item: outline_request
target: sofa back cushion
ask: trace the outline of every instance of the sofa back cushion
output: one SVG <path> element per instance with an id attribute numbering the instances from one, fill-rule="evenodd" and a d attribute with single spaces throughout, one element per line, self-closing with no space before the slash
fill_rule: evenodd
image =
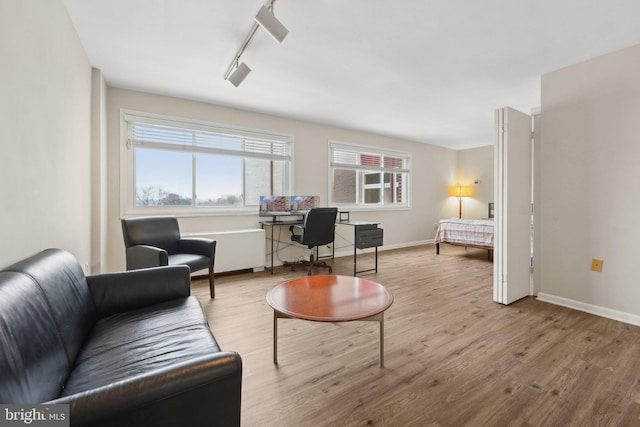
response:
<path id="1" fill-rule="evenodd" d="M 35 281 L 27 275 L 13 272 L 0 272 L 0 403 L 34 403 L 46 401 L 58 396 L 67 377 L 70 367 L 67 355 L 55 321 L 43 292 Z"/>
<path id="2" fill-rule="evenodd" d="M 48 249 L 8 267 L 4 271 L 22 274 L 33 281 L 39 290 L 46 306 L 38 306 L 38 311 L 46 308 L 46 312 L 42 312 L 42 317 L 50 317 L 52 322 L 45 325 L 31 325 L 32 328 L 45 328 L 40 333 L 57 335 L 62 345 L 67 363 L 67 372 L 73 364 L 82 344 L 97 320 L 97 311 L 88 287 L 84 273 L 78 261 L 68 252 L 58 249 Z M 20 294 L 20 298 L 13 302 L 17 309 L 30 304 L 30 297 L 25 294 Z M 33 320 L 29 318 L 17 318 L 12 321 L 28 323 Z M 40 338 L 34 336 L 31 341 Z"/>

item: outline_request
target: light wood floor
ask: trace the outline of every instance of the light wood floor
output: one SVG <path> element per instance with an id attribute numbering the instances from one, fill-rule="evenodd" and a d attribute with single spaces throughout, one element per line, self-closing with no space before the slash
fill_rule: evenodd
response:
<path id="1" fill-rule="evenodd" d="M 385 368 L 378 367 L 378 324 L 374 322 L 320 323 L 286 319 L 279 321 L 278 367 L 272 363 L 272 311 L 265 301 L 266 292 L 281 280 L 305 274 L 279 268 L 273 276 L 268 272 L 222 276 L 216 279 L 216 300 L 209 300 L 206 280 L 194 280 L 192 290 L 204 305 L 213 332 L 222 349 L 238 351 L 243 359 L 242 426 L 640 426 L 640 328 L 526 298 L 506 307 L 492 302 L 492 266 L 485 251 L 443 245 L 439 257 L 431 244 L 407 249 L 379 252 L 379 272 L 362 276 L 383 284 L 394 294 L 395 302 L 385 315 Z M 352 274 L 351 258 L 334 259 L 334 274 Z M 368 266 L 359 260 L 359 269 Z"/>

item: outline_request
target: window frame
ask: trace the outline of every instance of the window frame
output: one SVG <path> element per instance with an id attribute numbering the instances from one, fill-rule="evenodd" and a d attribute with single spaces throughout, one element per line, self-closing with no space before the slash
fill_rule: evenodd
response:
<path id="1" fill-rule="evenodd" d="M 124 109 L 120 109 L 120 214 L 121 218 L 138 215 L 174 215 L 179 217 L 200 216 L 256 215 L 259 205 L 258 201 L 254 204 L 244 204 L 240 207 L 212 206 L 197 206 L 195 200 L 189 205 L 137 206 L 135 202 L 136 193 L 135 184 L 135 159 L 133 143 L 130 137 L 130 123 L 135 122 L 180 128 L 190 132 L 200 131 L 215 132 L 236 137 L 245 137 L 263 139 L 272 139 L 282 143 L 286 146 L 286 153 L 282 156 L 274 156 L 273 160 L 285 161 L 285 172 L 281 182 L 287 193 L 291 193 L 293 189 L 294 163 L 293 155 L 294 151 L 294 136 L 290 134 L 235 126 L 194 119 Z M 243 155 L 243 150 L 233 152 L 243 159 L 258 158 L 267 158 L 253 155 Z M 195 154 L 203 151 L 186 146 L 180 151 Z M 244 200 L 245 162 L 243 161 L 242 194 Z M 152 143 L 148 148 L 161 150 L 168 148 L 158 147 L 159 144 Z M 195 179 L 196 169 L 192 168 L 192 187 L 196 186 Z M 220 153 L 230 154 L 227 150 L 220 150 Z M 211 153 L 215 155 L 215 149 L 211 149 Z"/>
<path id="2" fill-rule="evenodd" d="M 328 140 L 328 185 L 329 205 L 338 207 L 343 210 L 362 211 L 397 210 L 411 209 L 412 175 L 412 154 L 409 152 L 332 140 Z M 379 167 L 369 165 L 340 163 L 334 160 L 334 150 L 348 151 L 363 155 L 398 158 L 403 160 L 403 167 L 399 168 Z M 353 171 L 356 176 L 356 186 L 355 193 L 357 199 L 355 203 L 339 203 L 334 200 L 333 187 L 334 169 Z M 403 186 L 403 194 L 406 193 L 405 200 L 401 203 L 384 204 L 385 187 L 391 187 L 391 183 L 385 183 L 385 173 L 400 173 L 407 178 Z M 365 189 L 372 189 L 373 187 L 380 188 L 381 203 L 364 203 L 365 197 Z M 365 175 L 374 174 L 380 174 L 380 183 L 374 184 L 359 184 L 359 176 L 363 171 Z"/>

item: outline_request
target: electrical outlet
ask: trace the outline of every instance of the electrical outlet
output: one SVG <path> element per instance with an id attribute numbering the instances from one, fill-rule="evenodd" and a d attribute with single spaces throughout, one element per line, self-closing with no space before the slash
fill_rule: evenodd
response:
<path id="1" fill-rule="evenodd" d="M 597 259 L 592 259 L 591 271 L 592 270 L 598 272 L 602 272 L 603 264 L 603 260 Z"/>

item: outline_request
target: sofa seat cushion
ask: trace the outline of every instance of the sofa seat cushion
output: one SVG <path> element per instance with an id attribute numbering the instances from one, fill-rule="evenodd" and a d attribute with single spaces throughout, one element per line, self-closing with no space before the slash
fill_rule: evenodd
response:
<path id="1" fill-rule="evenodd" d="M 200 305 L 195 297 L 188 297 L 169 301 L 137 310 L 113 315 L 98 321 L 80 352 L 61 396 L 66 396 L 128 379 L 182 362 L 221 351 L 209 328 Z"/>

